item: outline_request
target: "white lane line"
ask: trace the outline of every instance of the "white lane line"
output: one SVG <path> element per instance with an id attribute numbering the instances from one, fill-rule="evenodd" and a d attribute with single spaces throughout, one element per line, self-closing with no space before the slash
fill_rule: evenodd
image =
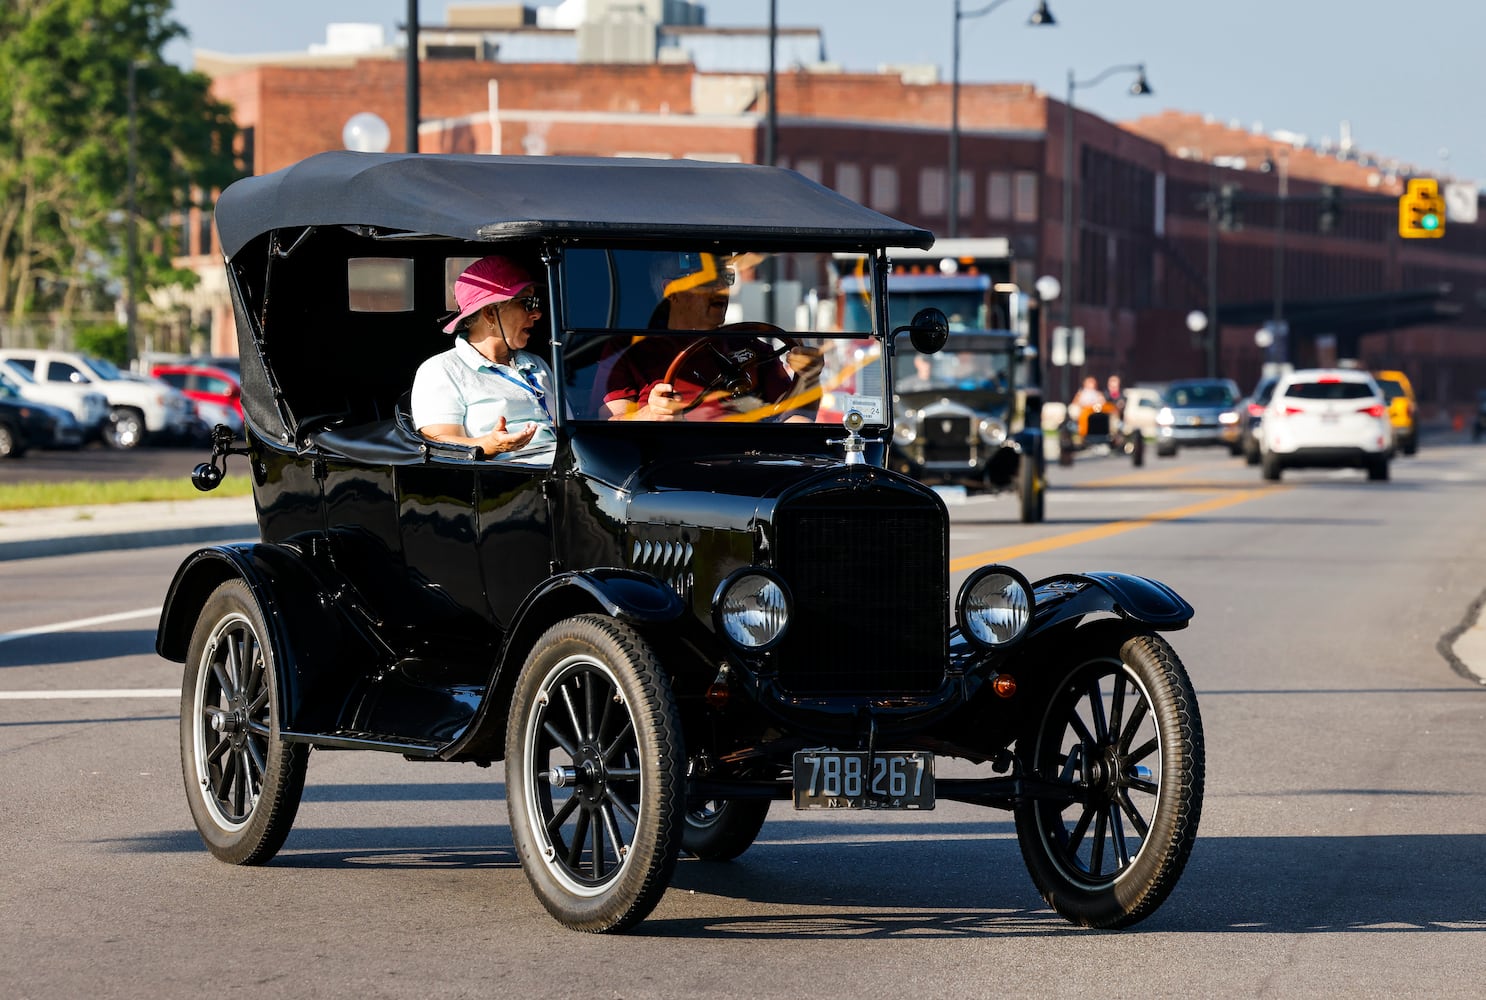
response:
<path id="1" fill-rule="evenodd" d="M 112 699 L 129 698 L 179 698 L 181 691 L 177 688 L 157 688 L 153 689 L 84 689 L 40 691 L 0 691 L 0 700 L 62 700 L 100 698 Z"/>
<path id="2" fill-rule="evenodd" d="M 33 627 L 0 634 L 0 643 L 30 636 L 60 632 L 96 625 L 147 617 L 159 618 L 164 606 L 148 608 Z"/>

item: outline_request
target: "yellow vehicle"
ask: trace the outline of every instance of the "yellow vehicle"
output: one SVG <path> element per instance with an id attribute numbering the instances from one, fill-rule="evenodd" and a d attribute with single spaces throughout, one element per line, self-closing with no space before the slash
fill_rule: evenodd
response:
<path id="1" fill-rule="evenodd" d="M 1409 379 L 1403 371 L 1379 371 L 1373 373 L 1387 401 L 1389 419 L 1392 426 L 1397 447 L 1405 455 L 1414 455 L 1418 449 L 1418 435 L 1416 398 Z"/>

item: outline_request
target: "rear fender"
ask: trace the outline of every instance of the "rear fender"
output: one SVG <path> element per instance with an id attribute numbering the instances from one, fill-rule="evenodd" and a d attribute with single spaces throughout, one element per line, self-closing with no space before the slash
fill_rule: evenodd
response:
<path id="1" fill-rule="evenodd" d="M 581 614 L 599 614 L 641 627 L 678 620 L 686 610 L 685 602 L 672 588 L 653 577 L 628 570 L 611 568 L 566 573 L 550 578 L 528 595 L 514 616 L 513 625 L 502 648 L 499 663 L 490 688 L 472 725 L 464 737 L 445 750 L 446 759 L 491 760 L 503 758 L 506 717 L 517 677 L 529 652 L 543 632 L 558 622 Z"/>
<path id="2" fill-rule="evenodd" d="M 280 729 L 291 732 L 321 731 L 338 717 L 344 693 L 344 662 L 354 651 L 348 648 L 347 628 L 317 579 L 295 551 L 281 546 L 256 543 L 199 549 L 181 564 L 168 590 L 157 633 L 156 650 L 163 658 L 185 663 L 192 635 L 205 604 L 219 585 L 234 578 L 244 581 L 268 628 L 280 707 Z"/>
<path id="3" fill-rule="evenodd" d="M 1194 608 L 1166 584 L 1147 578 L 1118 572 L 1100 571 L 1082 574 L 1065 574 L 1040 580 L 1034 586 L 1036 601 L 1029 636 L 1040 634 L 1091 614 L 1109 614 L 1159 630 L 1179 630 L 1186 626 L 1195 613 Z"/>

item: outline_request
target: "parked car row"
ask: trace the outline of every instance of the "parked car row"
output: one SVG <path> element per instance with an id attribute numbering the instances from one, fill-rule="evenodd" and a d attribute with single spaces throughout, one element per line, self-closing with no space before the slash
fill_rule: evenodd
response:
<path id="1" fill-rule="evenodd" d="M 123 371 L 110 362 L 78 352 L 42 349 L 0 349 L 0 384 L 8 388 L 10 396 L 41 412 L 51 410 L 59 429 L 49 433 L 34 426 L 27 432 L 23 420 L 8 410 L 4 434 L 22 454 L 29 447 L 73 447 L 99 439 L 115 448 L 132 448 L 147 440 L 206 441 L 213 427 L 224 423 L 239 437 L 243 429 L 240 378 L 231 368 L 194 363 L 155 364 L 149 374 Z"/>

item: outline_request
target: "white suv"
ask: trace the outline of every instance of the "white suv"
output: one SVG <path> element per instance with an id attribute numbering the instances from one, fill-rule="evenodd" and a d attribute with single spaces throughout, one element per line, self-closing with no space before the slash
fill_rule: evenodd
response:
<path id="1" fill-rule="evenodd" d="M 1259 435 L 1263 476 L 1268 480 L 1279 480 L 1284 468 L 1327 466 L 1365 468 L 1371 481 L 1389 478 L 1389 458 L 1392 448 L 1392 429 L 1383 392 L 1368 372 L 1349 369 L 1307 369 L 1290 372 L 1280 379 L 1264 412 Z"/>
<path id="2" fill-rule="evenodd" d="M 129 448 L 141 443 L 146 435 L 189 436 L 197 430 L 197 422 L 191 401 L 180 392 L 158 380 L 140 381 L 128 377 L 110 362 L 76 352 L 32 349 L 0 349 L 0 359 L 24 370 L 40 385 L 68 383 L 93 389 L 107 397 L 111 416 L 103 429 L 105 440 L 114 447 Z"/>
<path id="3" fill-rule="evenodd" d="M 0 384 L 9 385 L 22 398 L 35 403 L 59 407 L 71 413 L 77 422 L 85 441 L 91 441 L 101 437 L 106 426 L 110 411 L 107 396 L 84 385 L 37 382 L 28 368 L 11 361 L 0 359 Z"/>

